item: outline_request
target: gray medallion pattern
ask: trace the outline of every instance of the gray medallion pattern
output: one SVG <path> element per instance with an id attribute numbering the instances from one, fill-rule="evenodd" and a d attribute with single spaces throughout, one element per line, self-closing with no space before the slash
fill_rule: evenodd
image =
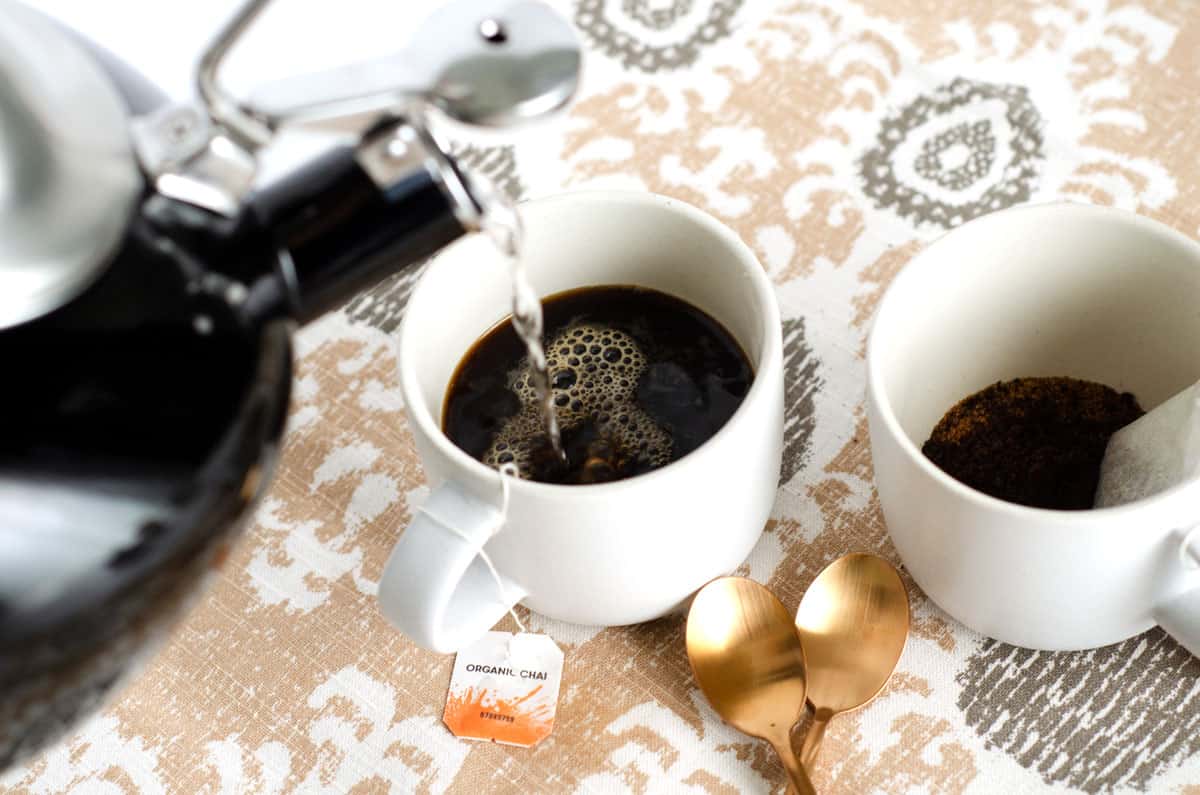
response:
<path id="1" fill-rule="evenodd" d="M 450 147 L 451 153 L 462 169 L 471 174 L 483 175 L 490 180 L 510 199 L 517 200 L 523 196 L 525 189 L 518 172 L 518 163 L 514 146 L 508 145 L 483 147 L 470 145 Z"/>
<path id="2" fill-rule="evenodd" d="M 394 333 L 399 328 L 407 301 L 415 285 L 425 270 L 425 262 L 406 269 L 387 278 L 368 290 L 358 294 L 343 308 L 347 316 L 351 321 L 371 326 L 387 334 Z"/>
<path id="3" fill-rule="evenodd" d="M 625 13 L 647 27 L 656 30 L 666 30 L 678 19 L 688 12 L 692 6 L 692 0 L 675 0 L 665 7 L 658 7 L 648 0 L 622 0 L 621 7 Z"/>
<path id="4" fill-rule="evenodd" d="M 783 320 L 784 392 L 785 413 L 783 453 L 780 480 L 781 485 L 787 484 L 803 467 L 810 453 L 811 440 L 816 424 L 814 399 L 817 392 L 824 386 L 824 381 L 818 374 L 820 364 L 806 338 L 805 321 L 801 318 Z"/>
<path id="5" fill-rule="evenodd" d="M 970 727 L 985 739 L 986 747 L 1002 749 L 1027 769 L 1036 771 L 1047 784 L 1063 784 L 1092 793 L 1130 786 L 1144 791 L 1156 774 L 1200 751 L 1200 662 L 1158 628 L 1122 643 L 1088 652 L 1068 653 L 1037 652 L 989 640 L 970 659 L 955 679 L 963 688 L 957 703 Z"/>
<path id="6" fill-rule="evenodd" d="M 996 142 L 989 122 L 984 120 L 973 123 L 962 123 L 925 142 L 914 166 L 917 173 L 949 190 L 962 190 L 985 176 L 994 162 Z M 947 168 L 943 167 L 943 157 L 955 146 L 965 147 L 969 153 L 959 165 Z"/>
<path id="7" fill-rule="evenodd" d="M 579 0 L 574 20 L 594 48 L 619 61 L 627 68 L 649 73 L 682 68 L 692 65 L 707 47 L 729 36 L 734 28 L 734 19 L 744 0 L 674 0 L 669 4 L 654 3 L 649 0 Z M 651 42 L 639 35 L 639 28 L 658 33 L 668 32 L 673 35 L 669 43 Z M 707 5 L 707 13 L 697 16 L 692 12 Z"/>
<path id="8" fill-rule="evenodd" d="M 988 83 L 958 78 L 913 101 L 882 120 L 874 146 L 861 157 L 858 164 L 864 194 L 880 209 L 890 209 L 916 225 L 928 224 L 947 229 L 987 213 L 1029 200 L 1034 190 L 1043 158 L 1043 120 L 1023 86 Z"/>
<path id="9" fill-rule="evenodd" d="M 369 325 L 387 334 L 395 332 L 399 327 L 407 301 L 426 266 L 422 263 L 406 269 L 389 277 L 370 289 L 355 296 L 344 307 L 347 317 L 353 322 Z M 488 178 L 506 195 L 515 200 L 523 194 L 524 188 L 518 175 L 514 146 L 479 147 L 463 146 L 450 149 L 459 166 L 469 173 L 479 174 Z"/>

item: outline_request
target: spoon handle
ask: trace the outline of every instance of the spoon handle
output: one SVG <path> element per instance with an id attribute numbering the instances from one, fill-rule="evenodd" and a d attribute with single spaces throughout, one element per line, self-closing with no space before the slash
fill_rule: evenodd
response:
<path id="1" fill-rule="evenodd" d="M 799 756 L 802 764 L 807 768 L 811 768 L 816 759 L 828 725 L 829 716 L 824 716 L 817 714 L 813 718 L 803 742 Z"/>
<path id="2" fill-rule="evenodd" d="M 815 795 L 815 790 L 806 771 L 792 750 L 787 739 L 771 741 L 787 773 L 790 783 L 798 795 Z"/>

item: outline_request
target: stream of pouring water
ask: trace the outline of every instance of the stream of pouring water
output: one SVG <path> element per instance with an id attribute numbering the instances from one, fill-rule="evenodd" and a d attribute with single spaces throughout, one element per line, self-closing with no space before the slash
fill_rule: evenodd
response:
<path id="1" fill-rule="evenodd" d="M 543 315 L 541 303 L 528 278 L 522 253 L 523 245 L 523 229 L 519 213 L 514 204 L 504 200 L 496 200 L 491 203 L 483 217 L 482 230 L 492 241 L 508 261 L 512 280 L 512 323 L 515 331 L 526 347 L 530 363 L 530 378 L 541 409 L 547 436 L 556 455 L 565 460 L 557 414 L 553 399 L 546 357 L 542 341 L 543 329 Z"/>

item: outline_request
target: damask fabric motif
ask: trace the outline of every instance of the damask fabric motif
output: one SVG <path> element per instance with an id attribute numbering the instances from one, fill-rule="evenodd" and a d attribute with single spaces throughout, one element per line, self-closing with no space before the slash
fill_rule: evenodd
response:
<path id="1" fill-rule="evenodd" d="M 1048 654 L 988 641 L 971 657 L 956 679 L 962 687 L 958 702 L 970 726 L 992 746 L 1003 748 L 1024 766 L 1038 772 L 1048 784 L 1062 782 L 1075 787 L 1145 788 L 1166 768 L 1200 753 L 1200 711 L 1194 701 L 1200 697 L 1200 662 L 1159 629 L 1117 645 L 1081 654 Z M 1029 745 L 1028 737 L 1036 736 L 1045 742 Z"/>
<path id="2" fill-rule="evenodd" d="M 708 46 L 729 36 L 733 30 L 733 19 L 744 0 L 670 0 L 578 0 L 575 22 L 594 47 L 609 56 L 617 59 L 627 68 L 644 72 L 654 72 L 691 66 Z"/>
<path id="3" fill-rule="evenodd" d="M 784 322 L 787 407 L 784 470 L 773 518 L 739 572 L 767 584 L 792 609 L 821 567 L 849 550 L 871 550 L 895 560 L 874 490 L 864 411 L 865 347 L 871 316 L 885 288 L 913 254 L 949 227 L 1007 205 L 1064 199 L 1123 207 L 1158 219 L 1195 238 L 1200 229 L 1200 14 L 1185 0 L 1014 0 L 1000 4 L 964 0 L 578 0 L 573 13 L 591 47 L 584 94 L 563 125 L 515 140 L 510 150 L 479 146 L 474 166 L 532 196 L 588 187 L 646 188 L 691 202 L 731 225 L 754 250 L 775 282 Z M 520 609 L 522 620 L 557 640 L 567 656 L 555 732 L 529 750 L 457 741 L 439 723 L 453 659 L 414 648 L 381 619 L 373 598 L 389 548 L 427 492 L 397 386 L 394 335 L 413 278 L 406 275 L 301 331 L 290 429 L 279 475 L 213 590 L 125 695 L 58 747 L 0 777 L 2 792 L 395 792 L 782 793 L 783 773 L 769 749 L 720 723 L 691 682 L 678 615 L 628 629 L 569 626 Z M 1143 792 L 1200 795 L 1200 665 L 1157 629 L 1107 649 L 1081 653 L 1031 652 L 988 641 L 947 617 L 909 581 L 914 629 L 895 678 L 870 707 L 833 720 L 813 776 L 819 791 L 833 793 Z"/>
<path id="4" fill-rule="evenodd" d="M 880 123 L 876 147 L 867 152 L 860 161 L 863 190 L 879 208 L 890 208 L 914 223 L 929 223 L 948 228 L 990 212 L 1029 201 L 1042 157 L 1042 121 L 1025 88 L 1014 85 L 995 85 L 958 78 L 947 85 L 920 97 Z"/>

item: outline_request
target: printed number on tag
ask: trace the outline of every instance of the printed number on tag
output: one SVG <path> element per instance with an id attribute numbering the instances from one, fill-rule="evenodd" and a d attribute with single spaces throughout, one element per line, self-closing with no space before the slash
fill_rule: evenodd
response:
<path id="1" fill-rule="evenodd" d="M 496 742 L 530 748 L 549 735 L 553 728 L 561 680 L 563 653 L 549 636 L 525 633 L 489 632 L 480 640 L 457 654 L 451 679 L 443 720 L 452 733 L 460 738 Z"/>

